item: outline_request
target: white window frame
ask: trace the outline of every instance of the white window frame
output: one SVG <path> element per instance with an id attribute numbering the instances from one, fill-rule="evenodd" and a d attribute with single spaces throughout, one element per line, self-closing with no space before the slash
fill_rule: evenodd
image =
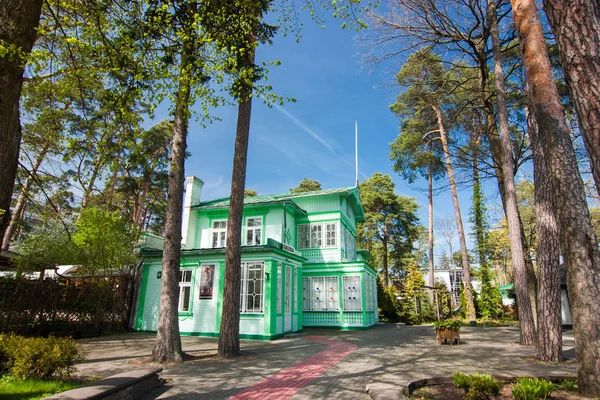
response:
<path id="1" fill-rule="evenodd" d="M 346 275 L 342 277 L 343 287 L 344 311 L 362 311 L 361 284 L 361 275 Z"/>
<path id="2" fill-rule="evenodd" d="M 339 300 L 339 278 L 336 276 L 316 276 L 312 277 L 303 277 L 303 311 L 340 311 Z"/>
<path id="3" fill-rule="evenodd" d="M 191 269 L 180 269 L 179 276 L 179 289 L 178 312 L 181 313 L 190 313 L 192 312 L 191 308 L 193 303 L 192 298 L 192 292 L 193 270 Z M 187 288 L 188 295 L 187 300 L 187 305 L 184 305 L 185 299 L 184 293 Z"/>
<path id="4" fill-rule="evenodd" d="M 240 314 L 264 314 L 264 267 L 265 269 L 264 262 L 260 261 L 250 261 L 241 263 Z M 253 281 L 253 293 L 249 292 L 249 281 Z M 248 301 L 250 296 L 254 297 L 252 302 Z M 257 283 L 259 289 L 257 292 Z"/>
<path id="5" fill-rule="evenodd" d="M 339 225 L 338 221 L 330 221 L 328 222 L 320 222 L 303 224 L 299 224 L 297 229 L 298 237 L 298 249 L 336 248 L 338 244 L 338 239 L 337 237 L 339 229 L 338 230 Z"/>
<path id="6" fill-rule="evenodd" d="M 256 216 L 252 217 L 246 217 L 246 225 L 245 240 L 244 242 L 246 246 L 254 246 L 261 245 L 262 243 L 263 220 L 263 216 Z M 251 226 L 249 224 L 251 220 L 259 220 L 261 224 Z M 249 234 L 252 234 L 252 236 L 249 240 Z"/>
<path id="7" fill-rule="evenodd" d="M 219 248 L 226 247 L 227 220 L 226 219 L 222 220 L 213 220 L 211 224 L 211 248 Z M 216 224 L 220 224 L 224 222 L 224 227 L 218 226 L 220 227 L 215 227 Z"/>

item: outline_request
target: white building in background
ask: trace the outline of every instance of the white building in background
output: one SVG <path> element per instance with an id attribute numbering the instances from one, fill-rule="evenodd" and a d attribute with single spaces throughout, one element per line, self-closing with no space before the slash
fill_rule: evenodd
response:
<path id="1" fill-rule="evenodd" d="M 452 306 L 458 307 L 460 300 L 459 298 L 460 294 L 460 286 L 463 281 L 463 272 L 461 268 L 436 268 L 434 271 L 434 280 L 442 282 L 446 285 L 451 294 Z M 425 285 L 429 285 L 429 269 L 422 269 Z M 480 282 L 476 281 L 471 276 L 471 282 L 474 290 L 479 292 Z"/>

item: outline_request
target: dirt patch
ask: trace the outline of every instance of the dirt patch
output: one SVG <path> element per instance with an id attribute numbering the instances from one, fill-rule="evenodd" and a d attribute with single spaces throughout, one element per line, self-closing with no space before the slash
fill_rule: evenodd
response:
<path id="1" fill-rule="evenodd" d="M 416 399 L 439 400 L 455 400 L 464 399 L 464 392 L 462 389 L 458 389 L 453 383 L 447 383 L 443 384 L 426 386 L 414 391 L 411 397 Z M 561 400 L 569 400 L 590 399 L 575 392 L 569 392 L 561 390 L 554 390 L 550 399 Z M 500 400 L 512 399 L 510 383 L 505 383 L 498 395 L 489 399 Z"/>

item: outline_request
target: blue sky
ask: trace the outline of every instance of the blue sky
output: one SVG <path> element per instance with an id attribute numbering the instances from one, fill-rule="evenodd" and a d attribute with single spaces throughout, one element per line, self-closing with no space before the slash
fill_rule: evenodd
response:
<path id="1" fill-rule="evenodd" d="M 358 120 L 359 134 L 359 180 L 364 180 L 376 172 L 388 173 L 395 181 L 397 194 L 416 198 L 421 207 L 419 213 L 423 224 L 427 225 L 427 200 L 424 181 L 410 185 L 391 170 L 392 165 L 389 159 L 389 145 L 398 134 L 398 120 L 388 107 L 394 100 L 398 90 L 387 85 L 402 65 L 402 60 L 393 60 L 373 71 L 366 69 L 361 63 L 363 49 L 357 47 L 356 31 L 340 29 L 340 20 L 326 19 L 326 29 L 309 20 L 305 21 L 300 42 L 296 42 L 295 37 L 278 35 L 271 46 L 259 46 L 256 57 L 264 61 L 281 60 L 281 66 L 271 68 L 269 79 L 275 94 L 296 98 L 296 102 L 270 108 L 255 99 L 253 105 L 246 186 L 263 194 L 286 192 L 306 177 L 320 181 L 324 189 L 355 185 L 354 154 L 354 122 Z M 201 195 L 203 200 L 229 196 L 237 110 L 233 107 L 218 109 L 217 114 L 222 120 L 203 128 L 196 122 L 191 122 L 188 140 L 188 150 L 191 154 L 186 163 L 186 175 L 194 175 L 206 182 Z M 443 193 L 434 200 L 435 216 L 454 216 L 451 199 L 448 193 Z M 471 191 L 466 190 L 460 193 L 463 220 L 467 231 Z M 444 242 L 441 235 L 437 235 L 437 255 L 441 255 Z M 159 111 L 157 119 L 167 118 L 166 110 Z M 456 241 L 454 249 L 459 249 Z"/>

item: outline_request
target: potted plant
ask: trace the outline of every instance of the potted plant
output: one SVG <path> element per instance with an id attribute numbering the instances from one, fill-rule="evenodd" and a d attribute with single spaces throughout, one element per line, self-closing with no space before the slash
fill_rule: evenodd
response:
<path id="1" fill-rule="evenodd" d="M 459 333 L 462 323 L 459 319 L 453 318 L 451 319 L 446 319 L 435 321 L 433 324 L 433 326 L 436 331 L 436 339 L 440 345 L 443 339 L 446 343 L 449 339 L 451 345 L 453 340 L 454 342 L 460 344 L 460 337 Z"/>

